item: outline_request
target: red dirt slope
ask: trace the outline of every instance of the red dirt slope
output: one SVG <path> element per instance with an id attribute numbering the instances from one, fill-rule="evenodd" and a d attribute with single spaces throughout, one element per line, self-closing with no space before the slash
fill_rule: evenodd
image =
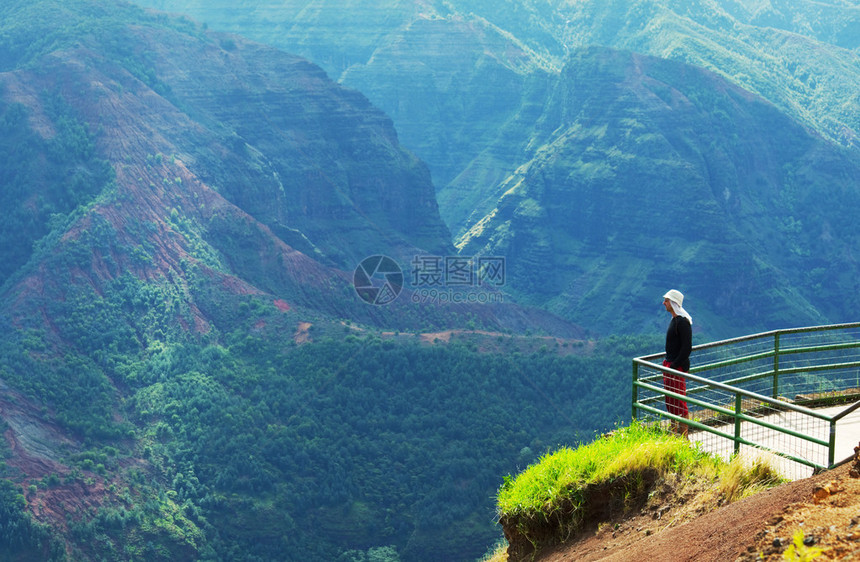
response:
<path id="1" fill-rule="evenodd" d="M 853 465 L 846 464 L 831 471 L 802 480 L 792 482 L 723 507 L 675 526 L 670 515 L 646 510 L 601 526 L 574 543 L 565 544 L 536 558 L 539 562 L 670 560 L 674 562 L 781 561 L 797 529 L 802 531 L 810 548 L 819 548 L 823 551 L 815 560 L 860 560 L 860 479 L 848 474 Z"/>

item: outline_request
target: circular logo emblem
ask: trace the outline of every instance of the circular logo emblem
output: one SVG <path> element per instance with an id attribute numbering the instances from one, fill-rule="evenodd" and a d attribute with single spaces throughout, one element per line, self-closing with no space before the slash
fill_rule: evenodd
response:
<path id="1" fill-rule="evenodd" d="M 364 259 L 356 268 L 353 279 L 355 291 L 361 299 L 370 304 L 377 305 L 385 305 L 395 300 L 399 295 L 403 287 L 404 278 L 402 270 L 396 262 L 387 256 L 377 255 Z"/>

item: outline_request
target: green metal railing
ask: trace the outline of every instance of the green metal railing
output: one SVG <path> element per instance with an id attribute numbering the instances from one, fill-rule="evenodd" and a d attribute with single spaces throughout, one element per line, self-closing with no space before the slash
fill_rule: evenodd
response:
<path id="1" fill-rule="evenodd" d="M 744 447 L 765 451 L 816 471 L 833 467 L 835 463 L 837 422 L 860 407 L 860 335 L 860 323 L 852 323 L 773 331 L 696 346 L 692 350 L 690 373 L 683 373 L 661 366 L 662 353 L 633 358 L 632 418 L 656 421 L 671 420 L 687 424 L 700 440 L 732 454 L 739 454 Z M 686 396 L 681 396 L 665 389 L 662 382 L 663 373 L 672 373 L 685 377 L 687 384 Z M 664 403 L 667 396 L 685 400 L 690 410 L 690 419 L 684 419 L 666 412 Z M 834 414 L 827 414 L 811 408 L 820 404 L 845 404 L 857 401 Z"/>

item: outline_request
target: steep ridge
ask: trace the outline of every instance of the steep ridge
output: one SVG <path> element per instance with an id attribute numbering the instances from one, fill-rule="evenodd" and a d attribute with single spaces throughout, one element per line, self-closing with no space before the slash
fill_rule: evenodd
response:
<path id="1" fill-rule="evenodd" d="M 159 97 L 122 68 L 86 49 L 61 56 L 50 70 L 63 73 L 51 86 L 84 82 L 80 73 L 96 68 L 102 80 L 89 91 L 61 91 L 70 104 L 80 108 L 81 117 L 93 130 L 104 129 L 99 148 L 114 162 L 154 154 L 175 155 L 208 186 L 216 186 L 226 199 L 318 259 L 346 268 L 375 251 L 400 245 L 404 252 L 420 247 L 433 251 L 445 251 L 447 232 L 439 220 L 427 171 L 415 158 L 399 148 L 391 122 L 361 96 L 334 86 L 320 70 L 303 60 L 232 39 L 206 41 L 169 31 L 131 29 L 120 40 L 132 44 L 149 59 L 141 61 L 156 83 L 170 89 Z M 199 63 L 190 70 L 176 61 L 195 60 Z M 84 106 L 93 97 L 102 101 Z"/>
<path id="2" fill-rule="evenodd" d="M 816 130 L 823 136 L 846 146 L 856 145 L 858 126 L 857 120 L 845 111 L 838 92 L 856 90 L 860 77 L 856 65 L 860 7 L 845 2 L 801 0 L 797 2 L 782 0 L 764 3 L 749 0 L 695 1 L 673 0 L 669 2 L 612 0 L 608 2 L 585 2 L 570 7 L 566 46 L 572 49 L 596 44 L 685 62 L 717 72 L 732 82 L 765 98 L 793 118 Z"/>
<path id="3" fill-rule="evenodd" d="M 860 203 L 853 179 L 860 173 L 857 160 L 787 118 L 768 103 L 706 71 L 688 65 L 624 52 L 593 48 L 574 54 L 558 81 L 545 112 L 535 127 L 541 139 L 536 155 L 499 187 L 493 207 L 457 243 L 463 253 L 487 253 L 511 256 L 511 287 L 569 318 L 588 318 L 586 326 L 636 332 L 667 287 L 681 285 L 691 295 L 690 310 L 697 310 L 702 329 L 713 336 L 776 328 L 788 316 L 800 325 L 851 320 L 857 287 L 839 272 L 857 267 L 850 253 L 858 234 L 849 215 Z"/>

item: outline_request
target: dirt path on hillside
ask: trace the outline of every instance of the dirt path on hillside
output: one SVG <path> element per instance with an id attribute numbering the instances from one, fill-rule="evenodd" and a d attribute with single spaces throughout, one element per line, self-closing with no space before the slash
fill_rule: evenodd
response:
<path id="1" fill-rule="evenodd" d="M 660 560 L 676 562 L 751 562 L 758 559 L 773 562 L 782 560 L 796 530 L 802 531 L 810 548 L 821 548 L 823 553 L 815 560 L 860 560 L 860 479 L 849 476 L 850 463 L 822 474 L 786 484 L 680 523 L 676 519 L 683 519 L 683 506 L 667 506 L 667 513 L 645 511 L 601 525 L 585 533 L 580 540 L 560 546 L 537 557 L 538 562 L 604 561 L 609 562 Z"/>

